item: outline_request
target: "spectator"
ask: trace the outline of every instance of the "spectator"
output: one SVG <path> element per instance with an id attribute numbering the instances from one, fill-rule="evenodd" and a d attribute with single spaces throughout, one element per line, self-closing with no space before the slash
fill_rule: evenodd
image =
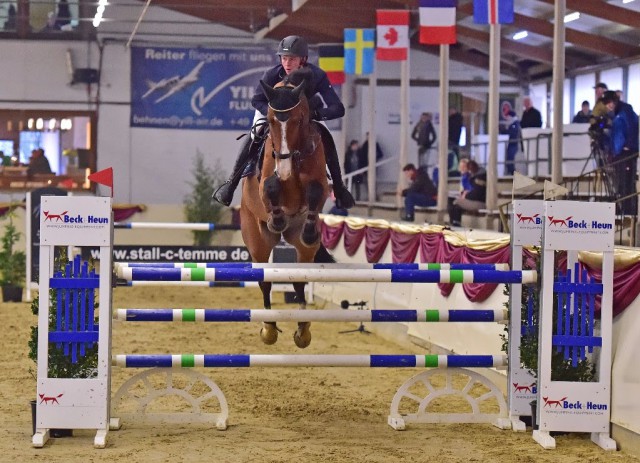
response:
<path id="1" fill-rule="evenodd" d="M 616 90 L 615 92 L 618 97 L 619 100 L 622 101 L 623 101 L 623 97 L 624 93 L 622 90 Z"/>
<path id="2" fill-rule="evenodd" d="M 7 17 L 7 18 L 4 24 L 4 30 L 10 31 L 16 29 L 16 7 L 12 4 L 10 4 L 8 8 Z"/>
<path id="3" fill-rule="evenodd" d="M 0 151 L 0 166 L 10 166 L 12 165 L 12 161 L 10 156 L 5 155 L 3 151 Z"/>
<path id="4" fill-rule="evenodd" d="M 53 174 L 48 159 L 46 158 L 43 148 L 33 149 L 27 171 L 28 176 L 31 176 L 35 174 Z"/>
<path id="5" fill-rule="evenodd" d="M 603 94 L 602 100 L 608 111 L 614 113 L 611 131 L 611 151 L 613 156 L 616 184 L 616 197 L 620 198 L 631 196 L 618 204 L 620 213 L 624 215 L 637 215 L 638 209 L 638 202 L 636 186 L 637 160 L 639 148 L 639 120 L 631 105 L 619 100 L 616 92 L 608 91 Z"/>
<path id="6" fill-rule="evenodd" d="M 402 196 L 405 197 L 405 214 L 402 220 L 413 222 L 415 215 L 415 206 L 427 207 L 436 205 L 437 190 L 424 168 L 416 169 L 414 164 L 409 163 L 403 167 L 403 172 L 405 176 L 410 183 L 410 186 L 402 191 Z"/>
<path id="7" fill-rule="evenodd" d="M 461 219 L 463 211 L 476 212 L 485 207 L 486 199 L 486 173 L 474 160 L 470 160 L 466 163 L 468 170 L 468 185 L 461 184 L 463 188 L 458 198 L 450 198 L 448 208 L 450 224 L 453 226 L 461 226 Z M 464 168 L 461 161 L 461 170 Z M 464 173 L 462 179 L 465 178 Z"/>
<path id="8" fill-rule="evenodd" d="M 521 118 L 520 127 L 523 128 L 542 128 L 542 122 L 541 113 L 537 109 L 533 107 L 532 101 L 530 97 L 526 96 L 523 100 L 524 111 Z"/>
<path id="9" fill-rule="evenodd" d="M 363 167 L 368 166 L 368 150 L 369 134 L 367 131 L 365 139 L 360 148 L 362 152 L 361 158 L 366 159 L 366 163 Z M 376 140 L 376 162 L 383 158 L 383 153 L 379 143 Z"/>
<path id="10" fill-rule="evenodd" d="M 449 110 L 448 133 L 448 137 L 449 149 L 454 151 L 459 158 L 459 146 L 460 140 L 463 124 L 463 118 L 462 114 L 458 112 L 457 108 L 451 107 Z"/>
<path id="11" fill-rule="evenodd" d="M 348 148 L 345 154 L 345 173 L 350 173 L 364 167 L 368 164 L 366 158 L 363 158 L 363 153 L 357 140 L 351 140 Z M 352 177 L 352 190 L 355 194 L 355 200 L 360 200 L 360 188 L 363 181 L 363 174 L 359 174 Z"/>
<path id="12" fill-rule="evenodd" d="M 607 111 L 606 107 L 602 101 L 603 94 L 608 90 L 608 86 L 602 82 L 598 82 L 594 88 L 595 90 L 595 103 L 592 112 L 592 117 L 591 124 L 597 119 L 606 115 Z"/>
<path id="13" fill-rule="evenodd" d="M 505 101 L 502 105 L 502 119 L 499 133 L 508 134 L 509 138 L 507 146 L 504 173 L 506 175 L 513 175 L 515 168 L 515 162 L 516 156 L 522 143 L 521 130 L 521 126 L 516 114 L 512 109 L 511 104 Z"/>
<path id="14" fill-rule="evenodd" d="M 432 123 L 432 117 L 431 113 L 423 112 L 419 120 L 412 131 L 411 138 L 416 141 L 418 148 L 418 162 L 420 166 L 425 166 L 430 167 L 430 161 L 429 157 L 430 151 L 437 138 L 435 130 Z"/>
<path id="15" fill-rule="evenodd" d="M 55 21 L 55 29 L 60 30 L 65 26 L 69 25 L 71 21 L 71 14 L 68 1 L 66 0 L 59 0 L 58 6 L 58 10 Z"/>
<path id="16" fill-rule="evenodd" d="M 574 117 L 572 121 L 574 123 L 590 123 L 591 117 L 592 115 L 589 102 L 586 100 L 582 102 L 582 109 Z"/>
<path id="17" fill-rule="evenodd" d="M 333 215 L 344 216 L 348 216 L 349 214 L 348 210 L 344 208 L 339 206 L 336 202 L 335 193 L 334 195 L 333 190 L 331 190 L 331 200 L 333 204 L 333 205 L 329 210 L 327 213 Z"/>

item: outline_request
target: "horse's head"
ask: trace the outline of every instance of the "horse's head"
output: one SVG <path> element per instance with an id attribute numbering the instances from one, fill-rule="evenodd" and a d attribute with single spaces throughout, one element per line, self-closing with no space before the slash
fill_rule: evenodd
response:
<path id="1" fill-rule="evenodd" d="M 299 156 L 306 144 L 309 132 L 309 125 L 310 119 L 308 101 L 304 94 L 305 80 L 296 86 L 286 83 L 279 83 L 273 88 L 261 80 L 260 83 L 267 97 L 269 104 L 268 118 L 270 129 L 270 135 L 272 143 L 272 150 L 276 165 L 276 173 L 281 180 L 286 180 L 291 176 L 292 170 L 291 156 Z"/>

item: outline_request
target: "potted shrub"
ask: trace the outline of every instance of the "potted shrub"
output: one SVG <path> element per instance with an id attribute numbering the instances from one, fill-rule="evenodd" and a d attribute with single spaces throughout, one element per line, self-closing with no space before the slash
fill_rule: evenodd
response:
<path id="1" fill-rule="evenodd" d="M 204 164 L 204 158 L 202 153 L 197 152 L 194 162 L 194 166 L 192 172 L 194 178 L 193 182 L 188 182 L 192 189 L 191 193 L 185 197 L 183 204 L 186 221 L 190 223 L 215 223 L 220 220 L 223 212 L 223 206 L 213 199 L 213 194 L 224 181 L 225 177 L 218 160 L 214 169 Z M 193 231 L 194 245 L 199 246 L 210 246 L 214 231 Z"/>
<path id="2" fill-rule="evenodd" d="M 84 356 L 78 356 L 77 362 L 72 362 L 70 356 L 66 355 L 63 350 L 54 343 L 50 343 L 48 353 L 48 378 L 91 378 L 97 376 L 98 352 L 98 344 L 86 348 Z M 36 365 L 38 360 L 38 328 L 37 323 L 31 327 L 30 338 L 28 342 L 29 351 L 28 356 Z M 54 272 L 61 272 L 62 276 L 66 276 L 67 255 L 65 247 L 60 247 L 54 262 Z M 73 435 L 71 429 L 51 429 L 51 437 L 64 437 Z M 49 330 L 53 332 L 56 328 L 56 314 L 54 309 L 49 312 Z M 31 306 L 31 311 L 37 318 L 39 311 L 39 302 L 40 294 L 33 299 Z M 57 289 L 49 289 L 50 306 L 55 307 L 57 300 Z M 33 424 L 33 432 L 35 433 L 36 422 L 35 418 L 36 408 L 36 401 L 32 400 L 31 405 Z M 94 297 L 94 308 L 98 309 L 98 298 L 96 293 Z M 37 377 L 35 370 L 30 370 L 33 377 Z M 94 267 L 92 262 L 89 267 Z"/>
<path id="3" fill-rule="evenodd" d="M 21 236 L 21 232 L 18 232 L 13 222 L 14 212 L 8 212 L 8 222 L 4 228 L 4 232 L 0 240 L 0 285 L 2 289 L 3 302 L 22 302 L 22 290 L 25 282 L 26 274 L 26 255 L 24 251 L 15 249 Z"/>

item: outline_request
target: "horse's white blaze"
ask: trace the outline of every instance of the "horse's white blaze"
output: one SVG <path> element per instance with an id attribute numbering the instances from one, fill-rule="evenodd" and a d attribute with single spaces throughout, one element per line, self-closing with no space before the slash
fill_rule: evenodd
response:
<path id="1" fill-rule="evenodd" d="M 287 159 L 276 159 L 276 172 L 278 176 L 282 181 L 287 180 L 291 176 L 292 170 L 292 163 L 291 157 Z M 286 138 L 286 134 L 287 122 L 280 122 L 281 128 L 281 133 L 280 154 L 284 155 L 290 152 L 287 142 Z"/>

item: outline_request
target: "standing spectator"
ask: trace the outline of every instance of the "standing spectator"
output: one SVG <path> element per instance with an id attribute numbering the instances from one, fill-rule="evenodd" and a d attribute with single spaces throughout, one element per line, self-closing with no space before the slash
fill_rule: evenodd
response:
<path id="1" fill-rule="evenodd" d="M 27 171 L 28 176 L 31 176 L 35 174 L 53 174 L 48 159 L 46 158 L 43 148 L 33 149 Z"/>
<path id="2" fill-rule="evenodd" d="M 366 158 L 363 160 L 363 153 L 357 140 L 351 140 L 345 154 L 345 173 L 350 173 L 366 166 L 367 165 Z M 363 174 L 359 174 L 352 177 L 352 190 L 355 194 L 355 201 L 360 200 L 360 188 L 363 181 Z"/>
<path id="3" fill-rule="evenodd" d="M 608 91 L 608 86 L 602 82 L 598 82 L 594 88 L 595 90 L 595 102 L 592 113 L 592 117 L 591 124 L 597 119 L 602 117 L 606 115 L 607 111 L 606 107 L 602 101 L 602 98 L 605 92 Z"/>
<path id="4" fill-rule="evenodd" d="M 499 133 L 508 134 L 509 140 L 507 146 L 504 173 L 506 175 L 513 175 L 515 168 L 515 159 L 522 142 L 521 137 L 521 126 L 516 114 L 512 109 L 511 105 L 507 102 L 503 102 L 502 107 L 502 119 Z"/>
<path id="5" fill-rule="evenodd" d="M 425 166 L 430 167 L 430 151 L 437 138 L 435 130 L 432 123 L 432 117 L 431 113 L 423 112 L 419 120 L 412 131 L 411 138 L 416 141 L 418 148 L 418 162 L 420 166 Z"/>
<path id="6" fill-rule="evenodd" d="M 520 124 L 521 128 L 542 128 L 542 120 L 541 113 L 537 109 L 533 107 L 532 101 L 530 97 L 526 96 L 523 100 L 524 111 L 522 115 Z"/>
<path id="7" fill-rule="evenodd" d="M 572 121 L 574 123 L 590 123 L 591 117 L 592 115 L 589 102 L 586 100 L 582 102 L 582 109 L 574 117 Z"/>
<path id="8" fill-rule="evenodd" d="M 10 4 L 8 8 L 7 17 L 7 18 L 4 24 L 4 30 L 10 31 L 16 29 L 16 17 L 17 19 L 16 11 L 16 7 L 12 4 Z"/>
<path id="9" fill-rule="evenodd" d="M 626 215 L 637 215 L 638 209 L 638 199 L 636 195 L 636 188 L 637 159 L 639 148 L 639 120 L 631 105 L 619 100 L 616 92 L 606 91 L 602 98 L 607 110 L 614 113 L 611 131 L 611 151 L 613 155 L 616 184 L 616 197 L 621 198 L 633 195 L 619 203 L 619 213 Z"/>
<path id="10" fill-rule="evenodd" d="M 414 164 L 410 163 L 403 167 L 403 172 L 407 180 L 410 182 L 410 186 L 402 191 L 402 196 L 405 197 L 405 214 L 402 220 L 413 222 L 415 215 L 415 206 L 427 207 L 436 205 L 437 189 L 429 177 L 428 173 L 422 168 L 417 170 Z"/>
<path id="11" fill-rule="evenodd" d="M 449 150 L 453 150 L 458 158 L 459 156 L 459 146 L 460 140 L 463 124 L 463 118 L 462 114 L 458 112 L 457 108 L 451 107 L 449 110 L 448 132 L 448 136 Z"/>
<path id="12" fill-rule="evenodd" d="M 62 30 L 63 27 L 70 24 L 71 20 L 71 14 L 69 6 L 68 0 L 59 0 L 58 7 L 58 11 L 56 16 L 55 25 L 55 29 Z"/>
<path id="13" fill-rule="evenodd" d="M 475 212 L 485 207 L 486 199 L 486 171 L 480 168 L 478 164 L 473 160 L 469 160 L 467 166 L 469 174 L 468 179 L 469 186 L 464 185 L 462 190 L 458 198 L 449 200 L 448 208 L 450 223 L 453 226 L 461 226 L 461 219 L 463 211 Z M 461 159 L 461 170 L 463 169 Z"/>

